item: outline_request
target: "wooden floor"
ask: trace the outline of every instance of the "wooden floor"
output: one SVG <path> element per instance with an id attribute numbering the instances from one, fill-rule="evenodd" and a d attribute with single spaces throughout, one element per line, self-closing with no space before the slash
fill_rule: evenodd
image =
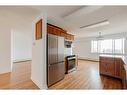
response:
<path id="1" fill-rule="evenodd" d="M 94 62 L 88 61 L 79 60 L 79 64 L 77 70 L 70 73 L 66 75 L 65 74 L 65 78 L 59 82 L 54 85 L 48 88 L 51 89 L 121 89 L 122 85 L 121 86 L 121 81 L 117 79 L 112 78 L 105 76 L 100 76 L 99 73 L 99 64 L 98 62 Z"/>
<path id="2" fill-rule="evenodd" d="M 64 79 L 54 85 L 48 88 L 51 89 L 121 89 L 121 81 L 116 79 L 104 76 L 100 76 L 99 73 L 99 66 L 98 62 L 94 62 L 88 61 L 79 60 L 79 64 L 77 70 L 70 73 L 66 75 Z M 12 73 L 1 74 L 0 77 L 0 89 L 40 89 L 31 81 L 30 77 L 31 73 L 31 61 L 26 61 L 28 62 L 14 63 L 14 64 Z"/>
<path id="3" fill-rule="evenodd" d="M 30 77 L 31 73 L 31 61 L 25 61 L 27 62 L 14 63 L 12 73 L 1 74 L 0 77 L 0 89 L 40 89 L 31 81 Z"/>

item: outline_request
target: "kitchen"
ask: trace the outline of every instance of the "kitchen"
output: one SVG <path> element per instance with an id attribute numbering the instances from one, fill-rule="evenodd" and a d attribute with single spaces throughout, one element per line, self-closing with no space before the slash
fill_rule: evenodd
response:
<path id="1" fill-rule="evenodd" d="M 48 56 L 47 60 L 48 64 L 48 86 L 50 86 L 59 81 L 63 79 L 65 75 L 65 73 L 67 74 L 68 72 L 76 67 L 76 56 L 72 54 L 72 44 L 74 39 L 74 35 L 73 35 L 66 33 L 66 31 L 56 26 L 49 24 L 47 26 L 48 37 L 47 38 L 48 48 L 47 53 L 48 51 Z"/>
<path id="2" fill-rule="evenodd" d="M 126 89 L 127 79 L 127 67 L 126 62 L 127 50 L 127 34 L 126 29 L 127 21 L 126 16 L 127 18 L 127 6 L 45 6 L 19 7 L 21 6 L 4 7 L 0 6 L 1 14 L 1 21 L 9 21 L 9 24 L 12 29 L 5 29 L 7 23 L 3 26 L 1 22 L 1 31 L 6 31 L 1 33 L 1 43 L 3 43 L 3 40 L 8 41 L 4 44 L 0 48 L 3 53 L 3 55 L 1 51 L 1 64 L 1 73 L 0 77 L 1 81 L 1 88 L 5 87 L 5 85 L 7 89 L 8 87 L 18 89 L 33 89 L 31 88 L 40 89 Z M 11 73 L 11 70 L 19 65 L 20 64 L 15 64 L 16 66 L 14 68 L 10 63 L 14 60 L 11 60 L 13 53 L 10 49 L 15 49 L 14 54 L 18 62 L 24 59 L 29 65 L 24 64 L 24 68 L 22 62 L 21 63 L 20 69 L 14 69 Z M 13 36 L 9 32 L 16 32 L 14 42 L 10 42 L 10 37 Z M 7 81 L 13 80 L 11 79 L 18 80 L 18 87 L 16 82 L 16 85 L 12 85 Z M 17 25 L 17 21 L 20 17 L 20 22 L 24 26 L 19 25 L 14 27 L 11 26 L 11 24 Z M 24 83 L 20 84 L 20 80 L 25 81 L 27 80 L 28 86 L 24 87 Z M 21 76 L 15 77 L 9 75 L 14 75 L 13 72 Z M 5 81 L 3 75 L 9 78 Z M 11 15 L 8 19 L 6 14 Z M 25 76 L 26 79 L 22 79 L 22 76 Z M 7 34 L 9 38 L 5 40 Z M 21 70 L 25 75 L 22 75 Z M 6 44 L 8 46 L 5 50 Z M 18 13 L 20 9 L 21 13 Z M 31 11 L 31 14 L 27 13 Z M 7 52 L 7 55 L 4 54 Z M 11 44 L 15 43 L 15 45 Z M 27 72 L 23 70 L 29 71 Z M 24 25 L 27 24 L 28 26 Z M 16 46 L 16 48 L 13 47 Z"/>
<path id="3" fill-rule="evenodd" d="M 47 75 L 48 81 L 48 87 L 51 88 L 52 88 L 51 86 L 62 80 L 63 80 L 67 73 L 68 74 L 72 72 L 77 70 L 76 69 L 78 65 L 78 60 L 76 55 L 73 55 L 72 50 L 73 43 L 74 39 L 74 35 L 68 34 L 62 29 L 56 26 L 49 24 L 47 26 L 48 37 L 47 41 L 48 39 L 48 61 L 47 59 L 48 65 L 48 77 Z M 122 88 L 125 89 L 126 89 L 126 67 L 123 66 L 126 64 L 125 57 L 123 60 L 124 62 L 121 61 L 121 56 L 101 55 L 103 54 L 99 55 L 99 60 L 100 64 L 99 65 L 99 71 L 101 76 L 106 75 L 110 77 L 110 76 L 122 80 Z M 113 61 L 108 61 L 111 56 L 112 58 L 112 60 L 119 60 L 114 62 L 116 63 L 113 63 Z M 115 70 L 117 71 L 113 71 L 113 67 Z M 102 65 L 104 64 L 108 64 L 106 65 Z M 92 61 L 90 60 L 89 60 L 87 61 Z M 121 69 L 122 67 L 123 69 L 123 70 Z M 106 71 L 103 70 L 106 69 Z M 57 66 L 52 66 L 55 65 Z M 113 73 L 116 72 L 115 74 Z M 107 71 L 108 69 L 108 73 Z M 111 75 L 110 73 L 111 71 Z M 109 67 L 108 65 L 109 64 Z M 115 64 L 117 65 L 114 65 Z"/>
<path id="4" fill-rule="evenodd" d="M 76 15 L 86 9 L 85 7 L 80 9 L 79 10 L 64 17 L 65 20 L 69 19 L 69 23 L 64 23 L 73 28 L 78 28 L 75 32 L 72 28 L 72 31 L 67 28 L 62 27 L 62 24 L 56 23 L 54 18 L 54 22 L 50 23 L 52 21 L 48 20 L 47 19 L 47 23 L 45 23 L 46 28 L 41 28 L 45 30 L 45 34 L 43 34 L 46 39 L 46 65 L 46 73 L 44 73 L 46 77 L 45 82 L 48 87 L 47 89 L 126 89 L 126 61 L 124 61 L 122 56 L 126 56 L 126 41 L 127 33 L 125 32 L 120 32 L 127 29 L 124 25 L 126 22 L 126 13 L 123 13 L 123 10 L 126 10 L 126 7 L 111 6 L 109 7 L 105 6 L 101 6 L 97 7 L 96 6 L 92 7 L 88 6 L 88 11 L 90 11 L 89 8 L 93 8 L 93 12 L 91 13 L 86 14 L 88 15 L 83 14 L 84 16 L 80 15 L 81 19 L 80 19 L 79 23 L 76 23 L 78 20 Z M 116 31 L 116 26 L 120 26 L 120 24 L 122 28 L 117 27 L 119 30 Z M 45 25 L 41 23 L 44 22 L 42 18 L 40 26 L 41 25 Z M 98 19 L 95 19 L 94 16 L 98 16 Z M 99 18 L 100 16 L 105 17 L 103 18 Z M 93 19 L 97 20 L 94 23 Z M 111 59 L 107 56 L 111 56 L 112 55 Z M 116 11 L 112 12 L 115 8 Z M 83 21 L 84 18 L 86 22 Z M 105 9 L 105 13 L 103 13 L 104 11 Z M 40 54 L 39 51 L 38 54 Z M 95 15 L 90 15 L 93 14 Z M 82 24 L 85 23 L 84 25 Z M 42 33 L 37 33 L 40 34 Z"/>
<path id="5" fill-rule="evenodd" d="M 116 95 L 118 94 L 127 95 L 127 41 L 127 0 L 74 0 L 53 0 L 53 2 L 50 0 L 31 0 L 31 3 L 27 0 L 16 1 L 12 0 L 2 0 L 0 8 L 0 44 L 1 42 L 0 49 L 0 92 L 1 94 L 5 93 L 5 95 L 13 94 L 19 95 L 19 94 L 23 95 L 27 94 L 34 95 L 42 94 L 47 95 L 75 95 L 79 94 L 80 95 L 108 95 Z"/>

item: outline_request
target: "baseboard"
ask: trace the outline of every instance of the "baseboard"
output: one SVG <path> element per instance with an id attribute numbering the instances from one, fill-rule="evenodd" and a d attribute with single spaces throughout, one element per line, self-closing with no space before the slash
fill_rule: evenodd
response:
<path id="1" fill-rule="evenodd" d="M 34 85 L 35 83 L 37 87 L 38 85 L 39 89 L 43 90 L 41 89 L 47 90 L 48 89 L 47 85 L 45 85 L 41 84 L 41 85 L 35 80 L 34 79 L 34 77 L 33 79 L 31 75 L 31 79 L 33 83 L 34 82 Z M 42 86 L 43 86 L 43 87 L 42 88 Z"/>
<path id="2" fill-rule="evenodd" d="M 0 75 L 9 74 L 11 74 L 11 71 L 7 71 L 9 72 L 0 72 Z"/>
<path id="3" fill-rule="evenodd" d="M 28 59 L 21 59 L 13 60 L 13 63 L 23 62 L 27 61 L 31 61 L 33 59 L 29 58 L 26 58 Z"/>
<path id="4" fill-rule="evenodd" d="M 87 58 L 89 59 L 85 58 L 78 58 L 78 60 L 82 60 L 95 62 L 99 62 L 99 60 L 93 59 L 91 59 Z"/>

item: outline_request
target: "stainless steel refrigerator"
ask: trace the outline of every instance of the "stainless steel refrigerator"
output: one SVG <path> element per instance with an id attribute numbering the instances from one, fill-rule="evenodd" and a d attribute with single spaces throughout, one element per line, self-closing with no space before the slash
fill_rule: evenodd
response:
<path id="1" fill-rule="evenodd" d="M 63 79 L 64 77 L 64 72 L 65 74 L 64 67 L 64 39 L 63 37 L 55 36 L 57 35 L 48 34 L 47 41 L 48 39 L 47 43 L 48 51 L 47 50 L 48 57 L 47 64 L 48 76 L 47 74 L 48 80 L 48 86 L 50 86 Z"/>

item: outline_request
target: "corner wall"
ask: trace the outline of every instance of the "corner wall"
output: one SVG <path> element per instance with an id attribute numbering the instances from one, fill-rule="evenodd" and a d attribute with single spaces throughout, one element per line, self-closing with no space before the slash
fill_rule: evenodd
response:
<path id="1" fill-rule="evenodd" d="M 34 83 L 41 89 L 47 89 L 47 78 L 46 63 L 46 37 L 47 31 L 46 33 L 47 29 L 47 21 L 46 16 L 42 15 L 43 16 L 40 16 L 34 21 L 33 26 L 33 38 L 32 53 L 32 67 L 31 78 Z M 38 20 L 39 20 L 42 19 L 42 39 L 38 40 L 35 40 L 35 25 Z"/>

